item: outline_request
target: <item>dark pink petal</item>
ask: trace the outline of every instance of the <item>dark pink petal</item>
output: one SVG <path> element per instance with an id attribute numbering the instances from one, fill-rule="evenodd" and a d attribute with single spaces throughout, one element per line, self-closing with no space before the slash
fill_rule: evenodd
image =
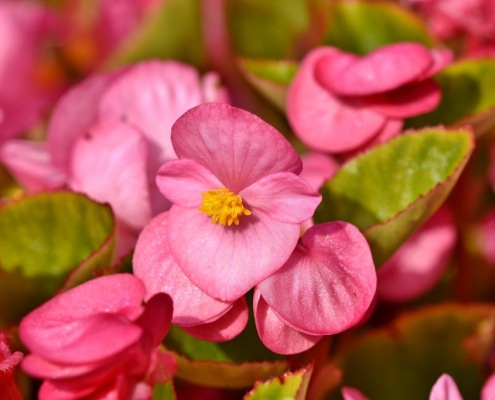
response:
<path id="1" fill-rule="evenodd" d="M 137 230 L 143 227 L 151 217 L 151 210 L 146 169 L 147 145 L 141 134 L 129 125 L 116 121 L 108 121 L 96 125 L 75 141 L 71 162 L 71 178 L 70 185 L 73 189 L 87 194 L 92 198 L 97 201 L 110 203 L 118 219 L 124 222 L 130 227 Z"/>
<path id="2" fill-rule="evenodd" d="M 53 111 L 51 117 L 48 127 L 48 150 L 51 155 L 54 165 L 64 171 L 68 169 L 71 156 L 71 151 L 75 141 L 78 137 L 84 134 L 96 120 L 97 116 L 97 108 L 99 99 L 103 93 L 118 74 L 118 71 L 113 73 L 99 74 L 91 76 L 72 88 L 65 94 L 60 99 Z"/>
<path id="3" fill-rule="evenodd" d="M 373 96 L 366 98 L 365 103 L 375 111 L 389 118 L 407 118 L 425 113 L 431 111 L 437 107 L 441 99 L 441 91 L 437 83 L 431 79 L 409 84 L 393 91 L 388 92 L 381 95 Z"/>
<path id="4" fill-rule="evenodd" d="M 456 241 L 456 228 L 451 214 L 447 208 L 440 208 L 421 228 L 402 245 L 399 249 L 377 272 L 378 279 L 377 294 L 379 298 L 390 301 L 407 301 L 419 296 L 431 289 L 439 280 L 447 267 L 447 263 L 452 254 Z"/>
<path id="5" fill-rule="evenodd" d="M 305 57 L 296 76 L 289 87 L 287 102 L 287 116 L 292 127 L 300 139 L 311 148 L 318 151 L 337 153 L 351 150 L 365 143 L 378 133 L 385 123 L 385 118 L 355 101 L 351 102 L 337 97 L 317 83 L 314 77 L 314 67 L 319 58 L 327 54 L 333 54 L 336 50 L 327 47 L 323 47 L 314 50 Z"/>
<path id="6" fill-rule="evenodd" d="M 274 311 L 264 300 L 257 289 L 254 291 L 253 303 L 253 307 L 256 326 L 259 336 L 264 345 L 272 351 L 281 354 L 296 354 L 304 351 L 314 346 L 323 336 L 308 335 L 298 331 L 285 324 L 277 315 Z"/>
<path id="7" fill-rule="evenodd" d="M 243 297 L 236 301 L 231 309 L 226 313 L 216 320 L 209 323 L 182 327 L 186 332 L 200 339 L 215 342 L 221 342 L 233 339 L 243 331 L 248 321 L 249 314 L 245 298 Z"/>
<path id="8" fill-rule="evenodd" d="M 67 179 L 66 174 L 55 167 L 52 163 L 51 157 L 47 151 L 45 143 L 12 139 L 3 144 L 0 148 L 0 159 L 20 184 L 30 192 L 34 192 L 53 189 L 63 186 Z"/>
<path id="9" fill-rule="evenodd" d="M 344 399 L 345 400 L 370 400 L 365 396 L 358 390 L 354 388 L 348 387 L 343 387 L 341 390 L 342 395 Z"/>
<path id="10" fill-rule="evenodd" d="M 317 192 L 303 179 L 293 173 L 281 172 L 266 176 L 239 192 L 246 207 L 255 215 L 261 212 L 278 221 L 288 223 L 301 223 L 312 217 L 315 209 L 321 201 L 321 195 Z"/>
<path id="11" fill-rule="evenodd" d="M 133 258 L 133 273 L 142 280 L 146 288 L 146 300 L 157 293 L 168 293 L 173 300 L 173 323 L 181 326 L 194 325 L 214 321 L 227 312 L 233 305 L 229 302 L 223 302 L 210 297 L 193 284 L 184 274 L 175 261 L 170 251 L 168 240 L 168 213 L 163 213 L 151 220 L 141 233 L 136 246 Z"/>
<path id="12" fill-rule="evenodd" d="M 144 311 L 135 322 L 139 326 L 143 328 L 147 332 L 150 337 L 150 343 L 148 343 L 151 350 L 159 346 L 163 340 L 169 329 L 173 313 L 173 302 L 171 297 L 165 293 L 157 293 L 147 300 Z"/>
<path id="13" fill-rule="evenodd" d="M 316 225 L 308 229 L 293 253 L 284 266 L 258 285 L 260 293 L 271 308 L 288 324 L 294 328 L 311 335 L 326 335 L 338 333 L 359 323 L 372 302 L 376 288 L 376 274 L 370 250 L 366 240 L 357 228 L 348 223 L 338 221 Z"/>
<path id="14" fill-rule="evenodd" d="M 288 172 L 299 173 L 302 168 L 301 160 L 294 149 L 289 143 L 278 131 L 256 116 L 244 110 L 232 107 L 226 104 L 211 103 L 200 105 L 187 112 L 180 118 L 176 122 L 172 128 L 172 142 L 179 158 L 189 158 L 199 163 L 212 172 L 227 188 L 236 193 L 264 176 L 278 172 Z"/>
<path id="15" fill-rule="evenodd" d="M 201 194 L 213 189 L 219 189 L 224 187 L 223 185 L 214 174 L 200 164 L 192 160 L 186 159 L 172 160 L 164 164 L 158 171 L 156 179 L 157 186 L 162 194 L 173 203 L 183 207 L 198 209 L 203 199 Z"/>
<path id="16" fill-rule="evenodd" d="M 91 363 L 79 365 L 72 365 L 70 366 L 53 363 L 35 354 L 28 354 L 22 362 L 22 367 L 23 371 L 32 376 L 41 379 L 64 379 L 77 378 L 78 376 L 85 375 L 92 372 L 100 367 L 100 364 L 96 363 Z"/>
<path id="17" fill-rule="evenodd" d="M 303 163 L 303 169 L 299 176 L 308 182 L 314 190 L 319 191 L 323 184 L 335 174 L 340 167 L 339 163 L 333 158 L 323 153 L 311 152 L 301 156 Z"/>
<path id="18" fill-rule="evenodd" d="M 419 43 L 404 43 L 391 44 L 378 49 L 363 57 L 359 57 L 353 54 L 336 51 L 321 57 L 315 65 L 315 78 L 324 87 L 337 95 L 344 96 L 363 96 L 380 93 L 395 89 L 403 85 L 414 81 L 432 66 L 433 61 L 428 49 Z"/>
<path id="19" fill-rule="evenodd" d="M 98 278 L 87 282 L 55 297 L 30 313 L 21 321 L 19 330 L 21 339 L 31 352 L 55 362 L 62 362 L 68 364 L 97 361 L 119 352 L 139 340 L 143 330 L 130 322 L 141 314 L 141 302 L 144 296 L 144 286 L 139 279 L 129 274 L 116 274 Z M 120 335 L 115 336 L 116 328 Z"/>
<path id="20" fill-rule="evenodd" d="M 436 382 L 432 388 L 430 393 L 429 400 L 463 400 L 458 388 L 455 382 L 450 375 L 446 374 L 442 374 Z"/>
<path id="21" fill-rule="evenodd" d="M 211 218 L 195 209 L 188 209 L 173 205 L 169 213 L 169 244 L 173 255 L 179 266 L 189 279 L 203 291 L 215 298 L 226 301 L 233 301 L 240 297 L 262 280 L 266 278 L 282 266 L 291 253 L 299 237 L 300 225 L 280 222 L 263 213 L 257 215 L 241 216 L 239 226 L 223 226 L 217 223 L 212 223 Z"/>

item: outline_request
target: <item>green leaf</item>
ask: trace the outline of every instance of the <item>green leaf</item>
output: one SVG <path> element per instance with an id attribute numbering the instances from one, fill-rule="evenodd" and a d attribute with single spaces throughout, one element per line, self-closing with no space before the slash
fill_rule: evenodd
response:
<path id="1" fill-rule="evenodd" d="M 160 9 L 152 13 L 142 25 L 115 53 L 107 63 L 107 67 L 112 68 L 126 64 L 153 58 L 172 59 L 185 62 L 198 67 L 204 65 L 204 53 L 201 26 L 200 0 L 166 0 Z"/>
<path id="2" fill-rule="evenodd" d="M 427 114 L 406 120 L 409 127 L 417 127 L 442 124 L 448 125 L 458 121 L 462 118 L 484 112 L 495 107 L 495 92 L 492 87 L 495 87 L 495 60 L 489 59 L 481 60 L 468 60 L 460 61 L 445 68 L 436 78 L 442 90 L 442 100 L 438 107 L 433 111 Z"/>
<path id="3" fill-rule="evenodd" d="M 406 133 L 347 162 L 322 189 L 323 200 L 315 215 L 315 222 L 338 220 L 348 221 L 361 229 L 368 240 L 377 266 L 381 265 L 405 240 L 431 216 L 444 201 L 456 182 L 474 147 L 474 140 L 470 130 L 462 129 L 449 131 L 441 129 L 426 129 L 421 131 Z"/>
<path id="4" fill-rule="evenodd" d="M 285 111 L 285 105 L 288 87 L 298 68 L 298 64 L 294 62 L 283 60 L 265 60 L 242 58 L 239 61 L 239 69 L 247 80 L 264 96 L 282 111 Z"/>
<path id="5" fill-rule="evenodd" d="M 340 1 L 333 5 L 326 35 L 325 43 L 339 48 L 346 51 L 361 54 L 365 54 L 385 45 L 397 42 L 409 41 L 422 43 L 427 46 L 431 46 L 431 40 L 423 22 L 411 12 L 397 4 L 377 1 L 372 2 L 358 1 Z"/>
<path id="6" fill-rule="evenodd" d="M 90 272 L 107 267 L 111 264 L 114 252 L 115 242 L 114 218 L 110 206 L 97 203 L 82 195 L 67 191 L 42 193 L 4 204 L 0 209 L 0 307 L 1 325 L 18 321 L 26 313 L 51 297 L 69 276 L 79 265 L 84 264 L 81 273 L 72 277 L 73 285 L 91 277 Z"/>
<path id="7" fill-rule="evenodd" d="M 495 310 L 492 305 L 465 305 L 443 304 L 426 308 L 403 315 L 389 326 L 362 334 L 355 344 L 339 351 L 335 361 L 343 370 L 343 385 L 357 388 L 371 399 L 390 400 L 408 400 L 427 399 L 432 386 L 442 373 L 449 373 L 458 385 L 464 399 L 478 399 L 484 377 L 481 372 L 490 354 L 489 348 L 486 352 L 478 352 L 482 339 L 487 335 L 483 331 L 486 324 L 493 326 L 493 314 Z M 330 399 L 341 399 L 335 392 Z M 493 334 L 487 347 L 493 346 Z"/>
<path id="8" fill-rule="evenodd" d="M 311 365 L 296 372 L 287 372 L 280 377 L 273 378 L 265 382 L 258 382 L 255 386 L 244 398 L 246 400 L 276 400 L 283 399 L 304 400 L 306 397 L 306 393 L 313 368 Z"/>
<path id="9" fill-rule="evenodd" d="M 165 383 L 159 383 L 154 386 L 153 391 L 152 400 L 176 400 L 176 396 L 172 382 L 169 382 Z"/>

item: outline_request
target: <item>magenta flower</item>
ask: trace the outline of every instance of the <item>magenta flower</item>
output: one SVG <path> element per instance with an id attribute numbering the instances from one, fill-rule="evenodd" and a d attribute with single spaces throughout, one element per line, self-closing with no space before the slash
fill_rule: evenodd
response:
<path id="1" fill-rule="evenodd" d="M 17 351 L 13 353 L 10 348 L 6 332 L 0 331 L 0 399 L 22 400 L 22 396 L 17 387 L 14 377 L 15 368 L 21 361 L 23 357 L 22 353 Z"/>
<path id="2" fill-rule="evenodd" d="M 359 323 L 365 315 L 374 298 L 376 287 L 376 273 L 368 243 L 358 229 L 349 223 L 336 221 L 316 225 L 308 229 L 283 267 L 258 284 L 254 297 L 254 313 L 258 332 L 261 339 L 268 348 L 277 353 L 290 354 L 305 351 L 316 343 L 322 336 L 339 333 Z"/>
<path id="3" fill-rule="evenodd" d="M 298 176 L 302 168 L 301 161 L 296 152 L 280 133 L 257 117 L 245 111 L 223 104 L 205 104 L 194 108 L 179 118 L 172 128 L 172 140 L 178 159 L 167 162 L 160 168 L 157 178 L 158 188 L 173 204 L 169 212 L 168 223 L 168 240 L 171 252 L 178 265 L 191 282 L 212 297 L 229 302 L 239 298 L 257 284 L 280 268 L 289 257 L 299 238 L 301 223 L 310 218 L 321 199 L 320 195 L 311 189 L 308 183 Z"/>
<path id="4" fill-rule="evenodd" d="M 335 153 L 346 152 L 360 148 L 371 142 L 382 142 L 397 134 L 401 129 L 403 119 L 431 111 L 438 105 L 441 96 L 440 87 L 430 78 L 451 61 L 451 53 L 447 51 L 430 50 L 417 43 L 396 43 L 381 48 L 363 57 L 341 51 L 332 47 L 322 47 L 314 49 L 303 59 L 300 68 L 289 89 L 287 108 L 287 116 L 296 134 L 310 147 L 316 150 Z"/>
<path id="5" fill-rule="evenodd" d="M 145 289 L 141 281 L 130 274 L 115 274 L 94 279 L 53 298 L 27 315 L 20 323 L 19 331 L 21 339 L 31 353 L 23 360 L 22 367 L 25 372 L 44 381 L 39 392 L 39 399 L 119 398 L 142 399 L 151 398 L 151 390 L 154 383 L 169 380 L 175 369 L 175 360 L 157 349 L 168 330 L 172 314 L 172 303 L 170 297 L 162 293 L 152 297 L 142 306 Z"/>

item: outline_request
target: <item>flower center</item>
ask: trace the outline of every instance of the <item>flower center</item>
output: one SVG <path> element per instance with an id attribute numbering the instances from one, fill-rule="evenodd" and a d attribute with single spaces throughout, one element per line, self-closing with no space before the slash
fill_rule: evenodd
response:
<path id="1" fill-rule="evenodd" d="M 231 226 L 232 224 L 239 225 L 239 217 L 242 215 L 251 215 L 251 211 L 245 208 L 243 205 L 241 196 L 236 194 L 225 188 L 222 189 L 210 190 L 202 194 L 203 200 L 199 209 L 202 212 L 207 215 L 212 217 L 212 223 L 218 223 L 224 226 Z"/>

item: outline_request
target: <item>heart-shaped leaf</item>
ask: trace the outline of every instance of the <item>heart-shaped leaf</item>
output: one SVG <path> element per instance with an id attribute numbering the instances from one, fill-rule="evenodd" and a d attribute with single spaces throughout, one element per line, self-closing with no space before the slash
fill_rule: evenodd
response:
<path id="1" fill-rule="evenodd" d="M 315 215 L 315 221 L 319 222 L 335 220 L 341 220 L 349 222 L 361 229 L 369 241 L 373 254 L 375 263 L 378 267 L 418 228 L 433 214 L 444 201 L 456 182 L 474 147 L 473 135 L 470 130 L 464 129 L 448 131 L 438 128 L 406 133 L 347 162 L 322 189 L 323 200 Z"/>

